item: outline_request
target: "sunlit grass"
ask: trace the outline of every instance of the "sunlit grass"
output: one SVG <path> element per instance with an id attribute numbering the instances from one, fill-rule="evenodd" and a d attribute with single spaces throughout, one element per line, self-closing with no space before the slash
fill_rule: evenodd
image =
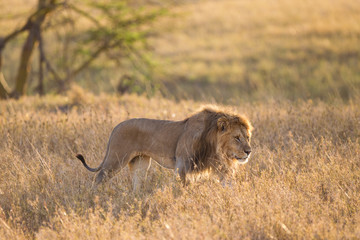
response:
<path id="1" fill-rule="evenodd" d="M 155 26 L 160 34 L 151 38 L 154 56 L 162 71 L 153 73 L 155 78 L 163 80 L 168 90 L 163 91 L 167 98 L 149 98 L 132 95 L 117 96 L 94 92 L 113 91 L 118 80 L 127 68 L 113 68 L 100 61 L 76 79 L 84 88 L 74 85 L 64 96 L 27 97 L 16 100 L 0 101 L 0 239 L 234 239 L 360 239 L 360 106 L 359 102 L 360 76 L 359 58 L 360 54 L 360 6 L 357 1 L 348 0 L 292 1 L 235 1 L 188 1 L 170 10 L 178 17 L 168 17 Z M 152 164 L 144 192 L 132 194 L 128 170 L 124 169 L 96 192 L 90 190 L 94 175 L 86 170 L 74 156 L 78 153 L 84 154 L 91 166 L 97 166 L 103 159 L 108 138 L 114 126 L 124 120 L 136 117 L 177 120 L 184 119 L 200 107 L 203 101 L 229 103 L 231 108 L 248 116 L 255 128 L 252 141 L 253 153 L 249 162 L 240 168 L 231 184 L 223 186 L 213 179 L 201 179 L 185 187 L 174 180 L 173 172 Z M 3 72 L 9 81 L 15 75 L 19 50 L 15 42 L 4 54 Z M 1 36 L 18 23 L 15 17 L 12 21 L 0 21 Z M 0 10 L 15 14 L 15 10 L 0 2 Z M 25 4 L 17 10 L 26 15 L 29 10 Z M 14 4 L 21 5 L 25 1 L 17 0 Z"/>
<path id="2" fill-rule="evenodd" d="M 160 119 L 183 119 L 197 109 L 202 104 L 189 101 L 176 103 L 163 99 L 149 99 L 133 96 L 116 97 L 104 95 L 97 97 L 78 89 L 74 89 L 65 96 L 40 98 L 32 97 L 0 102 L 0 216 L 0 235 L 10 239 L 24 239 L 34 235 L 37 239 L 103 239 L 126 238 L 139 239 L 177 238 L 191 239 L 198 238 L 255 239 L 281 239 L 316 238 L 325 239 L 358 238 L 360 234 L 360 167 L 358 159 L 360 154 L 360 108 L 358 102 L 347 104 L 339 103 L 333 106 L 319 102 L 276 102 L 257 104 L 238 104 L 230 107 L 248 116 L 255 127 L 252 143 L 253 154 L 249 163 L 239 169 L 231 185 L 223 186 L 212 179 L 201 179 L 184 188 L 174 180 L 172 171 L 162 169 L 154 163 L 151 169 L 145 190 L 138 195 L 132 194 L 129 174 L 126 168 L 96 192 L 90 190 L 94 175 L 86 170 L 74 156 L 80 152 L 86 156 L 91 166 L 96 166 L 102 161 L 110 132 L 116 124 L 128 118 L 145 117 Z M 74 93 L 82 96 L 74 98 Z"/>

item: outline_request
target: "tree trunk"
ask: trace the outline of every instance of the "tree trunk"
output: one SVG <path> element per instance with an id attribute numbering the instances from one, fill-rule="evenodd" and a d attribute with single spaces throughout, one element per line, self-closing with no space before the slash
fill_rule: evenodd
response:
<path id="1" fill-rule="evenodd" d="M 16 83 L 15 88 L 11 95 L 16 98 L 22 95 L 25 95 L 27 88 L 27 79 L 31 66 L 31 59 L 33 50 L 38 41 L 37 40 L 37 32 L 40 31 L 40 25 L 36 24 L 34 24 L 32 28 L 29 30 L 29 34 L 25 42 L 22 50 L 20 63 L 19 68 L 16 79 Z"/>
<path id="2" fill-rule="evenodd" d="M 5 99 L 9 97 L 10 89 L 7 84 L 1 71 L 0 72 L 0 99 Z"/>
<path id="3" fill-rule="evenodd" d="M 38 34 L 39 48 L 39 81 L 38 85 L 37 90 L 40 95 L 40 96 L 44 95 L 44 71 L 45 57 L 44 53 L 43 44 L 41 33 L 39 30 Z"/>
<path id="4" fill-rule="evenodd" d="M 1 69 L 1 53 L 7 41 L 8 41 L 14 37 L 19 33 L 23 31 L 28 31 L 28 35 L 26 39 L 22 49 L 20 63 L 16 78 L 15 89 L 9 94 L 9 89 L 4 78 L 0 76 L 0 98 L 16 97 L 26 94 L 27 87 L 28 75 L 31 65 L 31 59 L 33 51 L 39 41 L 39 37 L 41 33 L 41 26 L 45 19 L 47 15 L 55 9 L 60 4 L 56 4 L 56 0 L 38 0 L 38 9 L 34 14 L 30 16 L 27 22 L 23 28 L 14 32 L 8 36 L 4 38 L 0 38 L 0 71 Z M 42 89 L 42 78 L 40 86 Z M 44 60 L 42 57 L 42 62 Z"/>

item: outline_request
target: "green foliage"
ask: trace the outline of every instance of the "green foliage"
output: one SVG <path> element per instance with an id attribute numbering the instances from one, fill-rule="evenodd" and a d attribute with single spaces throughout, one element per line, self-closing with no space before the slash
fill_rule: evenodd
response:
<path id="1" fill-rule="evenodd" d="M 153 67 L 148 60 L 148 48 L 147 39 L 149 34 L 153 32 L 151 28 L 153 22 L 166 13 L 166 9 L 161 5 L 149 5 L 145 8 L 132 4 L 132 1 L 118 1 L 112 0 L 100 2 L 98 1 L 91 1 L 79 2 L 74 0 L 69 1 L 65 4 L 59 3 L 55 14 L 50 15 L 46 20 L 42 29 L 43 40 L 45 47 L 46 66 L 49 71 L 45 75 L 45 83 L 48 90 L 63 91 L 69 87 L 71 82 L 82 77 L 78 75 L 85 71 L 91 71 L 98 66 L 103 68 L 110 65 L 117 68 L 126 69 L 127 72 L 117 73 L 119 77 L 125 73 L 134 72 L 139 81 L 144 82 L 142 85 L 153 85 L 152 70 Z M 38 67 L 38 61 L 34 61 L 33 66 L 36 70 Z M 31 78 L 37 78 L 37 72 L 32 72 Z M 150 93 L 154 90 L 144 88 L 143 91 Z M 12 66 L 5 65 L 5 68 L 9 67 L 13 71 Z M 6 69 L 4 74 L 7 75 Z M 17 47 L 21 47 L 20 43 Z"/>
<path id="2" fill-rule="evenodd" d="M 113 0 L 104 2 L 94 1 L 87 1 L 87 5 L 90 10 L 97 14 L 90 16 L 81 11 L 81 15 L 89 19 L 92 24 L 89 26 L 81 29 L 81 35 L 75 48 L 78 55 L 73 57 L 80 59 L 87 55 L 92 54 L 97 47 L 104 48 L 105 55 L 101 57 L 101 61 L 108 61 L 113 62 L 119 67 L 123 69 L 128 68 L 124 74 L 131 74 L 139 84 L 129 89 L 130 91 L 141 92 L 145 92 L 148 94 L 153 94 L 155 83 L 152 74 L 154 66 L 153 62 L 149 57 L 147 38 L 152 31 L 151 26 L 153 22 L 166 13 L 166 9 L 160 6 L 152 7 L 148 9 L 130 5 L 128 1 L 117 1 Z"/>

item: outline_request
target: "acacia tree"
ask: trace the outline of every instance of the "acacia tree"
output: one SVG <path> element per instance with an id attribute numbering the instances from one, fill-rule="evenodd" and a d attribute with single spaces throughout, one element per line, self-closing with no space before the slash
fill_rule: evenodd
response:
<path id="1" fill-rule="evenodd" d="M 33 62 L 32 57 L 36 48 L 38 49 L 38 83 L 37 90 L 39 94 L 44 94 L 44 77 L 46 77 L 56 82 L 58 91 L 63 91 L 75 77 L 82 71 L 89 67 L 91 63 L 95 60 L 103 53 L 112 53 L 103 55 L 107 58 L 118 62 L 120 57 L 124 57 L 131 60 L 134 67 L 139 69 L 138 60 L 142 61 L 145 60 L 139 50 L 139 46 L 146 46 L 146 38 L 150 31 L 148 25 L 165 12 L 165 8 L 158 6 L 152 6 L 148 9 L 142 8 L 133 4 L 129 1 L 109 0 L 99 4 L 96 0 L 90 1 L 86 1 L 87 4 L 75 3 L 71 0 L 38 0 L 37 8 L 35 12 L 29 16 L 25 24 L 19 29 L 17 29 L 5 37 L 0 37 L 0 98 L 18 97 L 27 93 L 28 75 Z M 72 37 L 73 58 L 81 59 L 75 64 L 58 64 L 51 61 L 44 47 L 45 38 L 43 37 L 45 32 L 51 31 L 55 32 L 59 26 L 70 25 L 82 18 L 86 23 L 86 27 L 79 29 L 73 34 L 69 33 Z M 19 66 L 15 80 L 15 86 L 13 90 L 10 89 L 1 71 L 2 67 L 2 54 L 7 44 L 24 31 L 27 35 L 23 45 L 19 61 Z M 44 76 L 44 68 L 46 68 L 48 74 Z M 119 53 L 116 58 L 113 58 L 114 53 Z"/>

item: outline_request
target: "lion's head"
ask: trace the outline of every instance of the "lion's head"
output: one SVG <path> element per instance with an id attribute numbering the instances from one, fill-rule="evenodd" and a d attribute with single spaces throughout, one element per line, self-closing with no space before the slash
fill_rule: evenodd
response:
<path id="1" fill-rule="evenodd" d="M 247 162 L 251 152 L 250 140 L 251 136 L 252 126 L 247 118 L 235 113 L 222 111 L 212 108 L 206 108 L 202 111 L 205 115 L 205 127 L 199 140 L 195 145 L 195 150 L 194 165 L 200 170 L 207 168 L 222 166 L 231 166 L 235 163 L 239 163 L 243 164 Z"/>

